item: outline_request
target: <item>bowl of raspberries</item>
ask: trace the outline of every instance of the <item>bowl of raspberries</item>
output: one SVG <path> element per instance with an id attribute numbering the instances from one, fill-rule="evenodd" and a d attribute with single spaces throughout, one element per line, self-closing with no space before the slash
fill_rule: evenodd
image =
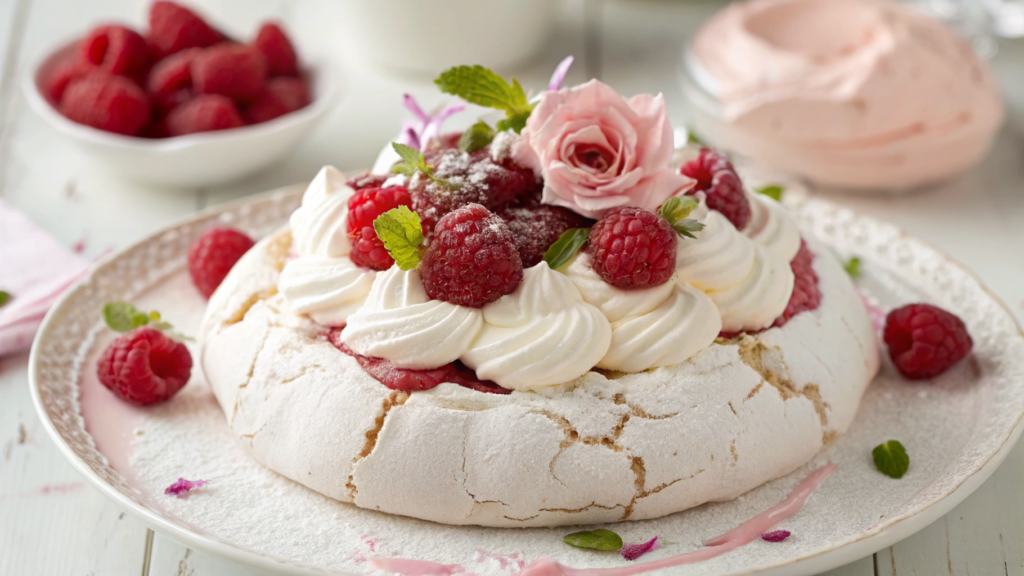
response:
<path id="1" fill-rule="evenodd" d="M 161 186 L 192 187 L 222 183 L 255 172 L 294 149 L 295 144 L 312 130 L 333 105 L 337 89 L 330 66 L 303 65 L 290 38 L 280 24 L 270 21 L 263 23 L 251 38 L 236 39 L 215 27 L 184 5 L 160 0 L 150 6 L 147 29 L 138 31 L 122 24 L 102 24 L 46 56 L 39 65 L 31 68 L 24 87 L 31 106 L 61 132 L 69 136 L 101 163 L 132 179 Z"/>

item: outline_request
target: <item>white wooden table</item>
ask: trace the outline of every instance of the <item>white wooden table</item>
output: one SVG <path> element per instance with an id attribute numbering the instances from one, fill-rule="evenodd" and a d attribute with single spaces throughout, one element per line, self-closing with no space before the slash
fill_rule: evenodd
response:
<path id="1" fill-rule="evenodd" d="M 215 20 L 246 34 L 268 16 L 284 20 L 307 54 L 329 55 L 346 71 L 346 92 L 342 102 L 316 134 L 285 160 L 261 174 L 230 185 L 183 191 L 152 189 L 103 173 L 27 108 L 19 83 L 25 68 L 58 42 L 82 33 L 93 22 L 112 19 L 141 24 L 148 0 L 0 0 L 0 195 L 70 246 L 80 242 L 85 255 L 93 258 L 205 206 L 310 178 L 322 164 L 332 163 L 343 169 L 369 166 L 381 145 L 392 137 L 404 112 L 399 102 L 402 92 L 419 93 L 428 107 L 440 99 L 427 78 L 396 78 L 363 68 L 345 59 L 335 0 L 205 0 L 202 9 Z M 27 354 L 0 360 L 0 575 L 151 576 L 204 576 L 253 573 L 248 569 L 186 549 L 125 514 L 82 481 L 45 434 L 32 408 L 27 382 Z M 1024 316 L 1024 148 L 1014 114 L 995 151 L 980 169 L 935 191 L 893 200 L 843 196 L 834 200 L 895 223 L 928 240 L 974 270 L 1020 319 Z M 682 44 L 699 22 L 721 5 L 715 1 L 568 0 L 563 8 L 559 31 L 544 59 L 514 73 L 528 86 L 543 87 L 555 63 L 568 53 L 578 58 L 568 80 L 575 82 L 596 75 L 625 93 L 664 91 L 673 121 L 682 122 L 686 111 L 675 76 Z M 951 513 L 907 540 L 830 573 L 845 576 L 923 574 L 1024 575 L 1024 447 L 1022 443 L 990 480 Z M 1004 43 L 994 63 L 1010 105 L 1024 101 L 1024 44 Z"/>

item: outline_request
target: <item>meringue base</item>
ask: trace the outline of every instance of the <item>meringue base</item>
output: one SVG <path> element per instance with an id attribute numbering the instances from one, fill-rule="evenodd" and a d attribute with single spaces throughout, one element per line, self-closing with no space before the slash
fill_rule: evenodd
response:
<path id="1" fill-rule="evenodd" d="M 544 391 L 490 395 L 447 384 L 412 394 L 387 389 L 327 341 L 323 327 L 290 311 L 275 287 L 290 244 L 290 233 L 284 230 L 258 243 L 235 267 L 210 301 L 201 331 L 199 362 L 242 448 L 261 464 L 324 495 L 369 509 L 445 523 L 506 527 L 570 525 L 656 518 L 707 502 L 727 500 L 800 467 L 851 425 L 863 392 L 879 367 L 878 344 L 858 294 L 838 262 L 812 242 L 822 295 L 821 307 L 794 317 L 783 327 L 710 346 L 682 364 L 633 374 L 589 373 L 573 381 Z"/>

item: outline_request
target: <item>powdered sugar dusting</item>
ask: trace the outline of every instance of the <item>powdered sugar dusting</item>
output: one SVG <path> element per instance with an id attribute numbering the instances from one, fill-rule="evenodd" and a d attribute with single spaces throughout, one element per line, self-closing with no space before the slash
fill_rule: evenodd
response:
<path id="1" fill-rule="evenodd" d="M 490 146 L 490 151 L 492 160 L 499 163 L 512 160 L 512 148 L 519 137 L 513 130 L 506 130 L 496 134 Z"/>

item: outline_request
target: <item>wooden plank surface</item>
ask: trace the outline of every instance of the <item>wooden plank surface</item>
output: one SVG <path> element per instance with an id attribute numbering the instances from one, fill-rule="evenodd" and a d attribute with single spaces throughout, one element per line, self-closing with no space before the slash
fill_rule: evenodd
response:
<path id="1" fill-rule="evenodd" d="M 0 3 L 0 195 L 68 245 L 78 245 L 89 258 L 128 243 L 201 207 L 309 178 L 321 164 L 332 163 L 346 170 L 368 166 L 404 116 L 398 100 L 403 92 L 422 94 L 426 107 L 441 101 L 426 78 L 399 78 L 380 74 L 348 59 L 333 20 L 324 17 L 322 3 L 281 0 L 209 0 L 202 9 L 219 22 L 231 22 L 232 31 L 252 31 L 259 21 L 273 15 L 302 31 L 299 48 L 334 61 L 345 70 L 346 94 L 324 125 L 283 161 L 250 178 L 224 186 L 184 191 L 157 190 L 106 174 L 28 110 L 17 84 L 22 69 L 60 41 L 81 33 L 86 23 L 108 18 L 140 23 L 149 0 L 8 0 Z M 45 435 L 30 403 L 26 374 L 26 355 L 0 360 L 0 574 L 109 575 L 196 576 L 246 575 L 258 572 L 183 547 L 127 516 L 82 481 Z M 1024 313 L 1024 177 L 1020 169 L 1024 151 L 1018 131 L 1011 129 L 1000 139 L 999 148 L 981 170 L 928 194 L 887 201 L 863 197 L 836 197 L 836 201 L 895 222 L 968 264 L 1021 318 Z M 676 78 L 678 59 L 688 34 L 721 3 L 654 0 L 573 0 L 565 3 L 558 34 L 544 57 L 514 72 L 527 86 L 542 86 L 559 58 L 570 53 L 578 57 L 569 81 L 596 74 L 625 93 L 664 91 L 673 121 L 685 120 L 685 108 Z M 1018 446 L 994 476 L 960 506 L 925 530 L 876 555 L 826 573 L 830 576 L 965 574 L 1024 575 L 1024 446 Z M 1011 125 L 1020 126 L 1017 102 L 1024 102 L 1024 81 L 1019 73 L 1024 43 L 1004 43 L 994 65 L 1014 107 Z"/>

